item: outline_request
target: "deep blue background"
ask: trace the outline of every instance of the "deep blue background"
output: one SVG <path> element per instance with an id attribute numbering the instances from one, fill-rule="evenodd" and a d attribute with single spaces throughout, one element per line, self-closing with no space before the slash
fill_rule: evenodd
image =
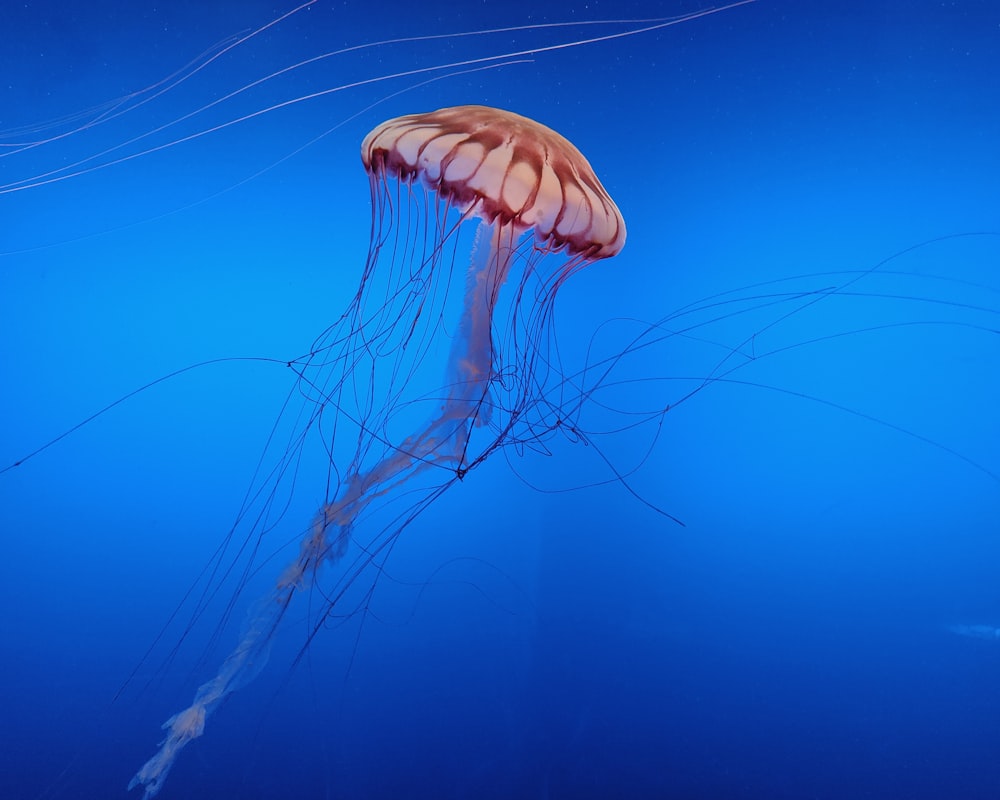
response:
<path id="1" fill-rule="evenodd" d="M 665 407 L 716 365 L 726 345 L 765 355 L 667 413 L 658 439 L 652 426 L 598 440 L 613 466 L 628 472 L 636 494 L 686 523 L 678 527 L 617 484 L 579 488 L 611 475 L 593 448 L 558 442 L 551 457 L 494 458 L 436 504 L 403 535 L 367 620 L 324 631 L 293 671 L 309 603 L 277 640 L 268 670 L 224 706 L 170 774 L 162 798 L 415 797 L 994 798 L 1000 795 L 1000 643 L 951 634 L 952 624 L 1000 625 L 1000 381 L 1000 238 L 988 235 L 946 239 L 903 255 L 849 289 L 783 320 L 791 301 L 715 322 L 711 310 L 680 319 L 700 326 L 621 363 L 626 395 L 628 407 Z M 399 37 L 548 22 L 672 16 L 697 7 L 678 3 L 317 3 L 218 59 L 166 93 L 90 131 L 81 112 L 157 83 L 230 35 L 263 25 L 293 5 L 252 2 L 44 2 L 6 4 L 0 38 L 0 186 L 30 185 L 0 195 L 0 462 L 11 463 L 118 397 L 183 365 L 224 356 L 297 357 L 349 301 L 368 246 L 368 186 L 356 153 L 363 134 L 388 116 L 468 102 L 505 106 L 556 127 L 586 153 L 628 220 L 625 252 L 576 276 L 557 300 L 556 331 L 571 363 L 601 325 L 605 353 L 632 332 L 694 301 L 759 282 L 829 272 L 740 294 L 826 288 L 930 238 L 1000 230 L 1000 11 L 993 2 L 758 2 L 654 33 L 536 55 L 527 62 L 465 75 L 452 70 L 374 82 L 296 104 L 153 153 L 148 150 L 296 97 L 390 74 L 623 30 L 622 26 L 551 29 L 370 47 L 302 68 L 163 131 L 159 127 L 265 75 L 332 49 Z M 0 700 L 0 794 L 5 798 L 116 798 L 158 741 L 160 722 L 185 705 L 234 641 L 242 612 L 281 570 L 284 557 L 265 562 L 216 649 L 208 643 L 223 610 L 214 604 L 164 667 L 185 626 L 175 620 L 146 661 L 142 657 L 230 526 L 292 375 L 276 366 L 229 363 L 189 373 L 133 397 L 0 479 Z M 133 154 L 139 157 L 52 184 L 44 176 L 89 155 L 88 167 Z M 595 406 L 586 420 L 592 431 L 622 423 Z M 35 148 L 8 147 L 67 134 Z"/>

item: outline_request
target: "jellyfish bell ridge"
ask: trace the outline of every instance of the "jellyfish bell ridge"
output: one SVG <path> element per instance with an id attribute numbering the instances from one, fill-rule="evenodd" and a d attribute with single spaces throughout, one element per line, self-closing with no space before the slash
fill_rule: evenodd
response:
<path id="1" fill-rule="evenodd" d="M 371 131 L 362 143 L 361 154 L 365 168 L 375 177 L 388 175 L 409 183 L 417 180 L 461 210 L 468 211 L 488 221 L 515 227 L 520 232 L 534 229 L 536 240 L 547 247 L 596 260 L 616 255 L 623 248 L 627 231 L 621 213 L 595 174 L 588 161 L 572 143 L 553 130 L 526 117 L 504 110 L 475 105 L 444 108 L 433 112 L 403 116 L 386 121 Z"/>

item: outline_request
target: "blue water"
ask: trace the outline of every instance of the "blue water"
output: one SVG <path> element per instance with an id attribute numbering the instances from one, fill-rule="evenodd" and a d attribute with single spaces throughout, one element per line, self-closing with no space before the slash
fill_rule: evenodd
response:
<path id="1" fill-rule="evenodd" d="M 556 128 L 584 151 L 628 221 L 625 251 L 576 275 L 559 291 L 553 328 L 567 375 L 591 358 L 624 353 L 615 380 L 578 418 L 588 442 L 559 434 L 538 451 L 498 451 L 408 525 L 388 558 L 302 649 L 338 573 L 335 565 L 290 611 L 262 674 L 228 699 L 177 761 L 160 798 L 998 798 L 1000 790 L 1000 602 L 1000 335 L 1000 88 L 1000 11 L 993 2 L 757 2 L 654 32 L 392 78 L 401 73 L 639 29 L 639 23 L 450 36 L 465 31 L 556 22 L 667 17 L 697 9 L 684 3 L 315 3 L 214 59 L 212 47 L 271 22 L 295 4 L 94 2 L 74 7 L 51 1 L 5 7 L 0 42 L 0 468 L 18 461 L 128 393 L 190 364 L 239 356 L 293 360 L 348 307 L 369 247 L 370 205 L 358 144 L 371 127 L 392 116 L 470 102 L 506 107 Z M 298 500 L 264 538 L 242 524 L 229 542 L 236 573 L 203 573 L 230 531 L 295 376 L 279 363 L 227 360 L 186 372 L 132 396 L 1 476 L 0 796 L 4 798 L 125 798 L 127 781 L 155 750 L 163 721 L 188 704 L 236 642 L 242 621 L 297 551 L 297 536 L 320 501 L 305 463 Z M 186 114 L 313 55 L 370 44 L 290 71 L 185 119 Z M 661 320 L 662 338 L 629 351 L 630 338 Z M 428 41 L 375 44 L 393 38 L 443 34 Z M 407 507 L 405 490 L 384 508 Z"/>

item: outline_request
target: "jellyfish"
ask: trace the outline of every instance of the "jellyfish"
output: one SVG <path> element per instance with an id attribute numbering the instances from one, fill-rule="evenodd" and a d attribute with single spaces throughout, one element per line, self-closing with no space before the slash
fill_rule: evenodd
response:
<path id="1" fill-rule="evenodd" d="M 161 748 L 135 774 L 128 788 L 144 787 L 146 799 L 157 795 L 182 748 L 204 733 L 206 721 L 225 698 L 253 678 L 266 663 L 270 642 L 295 596 L 313 585 L 320 569 L 344 559 L 355 526 L 374 501 L 414 485 L 421 476 L 432 476 L 425 496 L 436 496 L 502 447 L 538 443 L 564 423 L 557 409 L 544 403 L 546 331 L 557 290 L 574 273 L 593 262 L 617 255 L 625 244 L 626 230 L 621 213 L 580 151 L 560 134 L 524 116 L 491 107 L 468 105 L 394 118 L 375 128 L 362 142 L 361 157 L 370 179 L 372 211 L 371 243 L 358 290 L 347 312 L 317 340 L 307 357 L 292 366 L 299 375 L 299 389 L 315 408 L 306 428 L 321 428 L 333 471 L 328 496 L 302 537 L 297 557 L 281 572 L 268 596 L 256 607 L 239 640 L 214 677 L 199 686 L 190 705 L 167 719 Z M 428 394 L 422 375 L 440 327 L 451 337 L 443 382 Z M 413 403 L 434 409 L 414 431 L 397 439 L 393 410 Z M 470 224 L 477 226 L 463 286 L 455 288 L 460 236 Z M 407 515 L 363 555 L 360 566 L 390 544 L 413 515 Z M 457 310 L 457 320 L 448 322 L 449 310 Z M 328 599 L 329 614 L 339 595 Z"/>

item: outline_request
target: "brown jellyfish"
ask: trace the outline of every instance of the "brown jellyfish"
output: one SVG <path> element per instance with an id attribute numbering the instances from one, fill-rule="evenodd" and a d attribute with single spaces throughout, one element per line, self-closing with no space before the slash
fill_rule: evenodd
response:
<path id="1" fill-rule="evenodd" d="M 538 446 L 564 423 L 565 410 L 548 399 L 547 329 L 555 293 L 568 276 L 593 261 L 618 254 L 627 235 L 621 214 L 579 150 L 558 133 L 521 115 L 482 106 L 462 106 L 392 119 L 375 128 L 364 140 L 360 153 L 370 179 L 372 208 L 370 247 L 359 287 L 347 311 L 315 343 L 308 354 L 288 364 L 298 375 L 296 390 L 306 403 L 277 464 L 253 495 L 261 503 L 256 511 L 246 506 L 239 516 L 252 518 L 259 539 L 291 505 L 274 501 L 281 481 L 300 483 L 311 446 L 327 466 L 320 485 L 327 498 L 300 539 L 299 551 L 249 618 L 239 641 L 214 677 L 199 687 L 190 706 L 169 718 L 161 748 L 134 776 L 128 788 L 143 785 L 146 799 L 157 794 L 182 747 L 203 734 L 206 720 L 225 697 L 251 680 L 265 664 L 270 644 L 294 596 L 314 585 L 320 569 L 353 554 L 346 570 L 318 595 L 322 608 L 307 637 L 311 640 L 332 614 L 342 612 L 352 586 L 373 566 L 378 570 L 401 532 L 428 504 L 497 449 Z M 406 511 L 374 502 L 391 494 L 406 496 Z M 454 289 L 466 250 L 473 252 L 459 292 Z M 358 544 L 363 528 L 372 531 Z"/>

